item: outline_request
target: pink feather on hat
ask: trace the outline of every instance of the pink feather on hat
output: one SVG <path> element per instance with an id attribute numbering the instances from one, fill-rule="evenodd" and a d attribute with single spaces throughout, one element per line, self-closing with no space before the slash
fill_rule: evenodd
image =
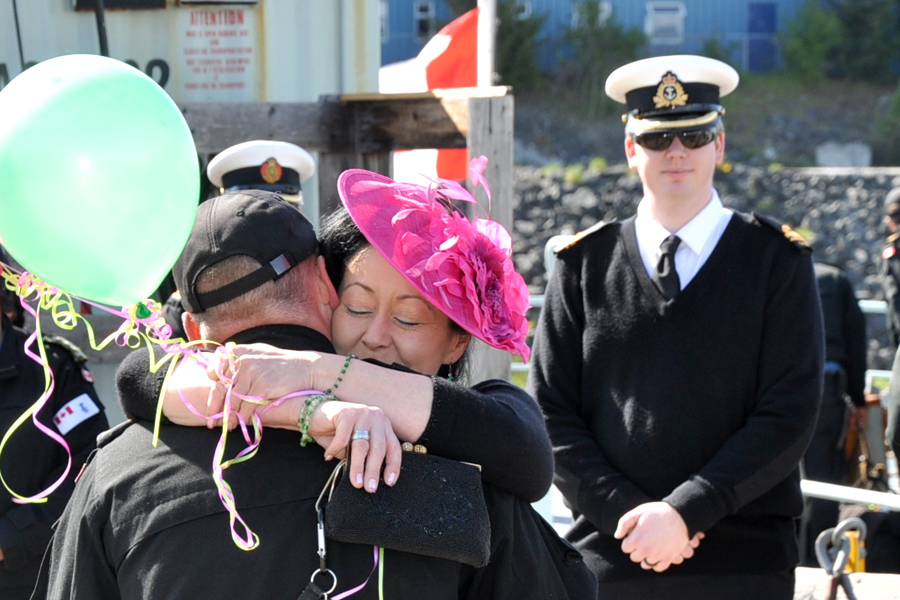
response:
<path id="1" fill-rule="evenodd" d="M 526 342 L 529 325 L 526 314 L 530 307 L 528 289 L 521 275 L 515 271 L 511 256 L 512 247 L 510 235 L 502 225 L 488 219 L 469 220 L 450 204 L 450 200 L 476 202 L 469 192 L 456 182 L 438 179 L 429 187 L 397 182 L 380 174 L 353 168 L 342 173 L 338 180 L 338 193 L 349 214 L 366 238 L 414 287 L 447 316 L 470 333 L 493 347 L 522 355 L 526 363 L 531 351 Z M 490 192 L 482 174 L 487 159 L 480 157 L 471 161 L 470 174 L 473 184 L 483 184 L 490 198 Z"/>

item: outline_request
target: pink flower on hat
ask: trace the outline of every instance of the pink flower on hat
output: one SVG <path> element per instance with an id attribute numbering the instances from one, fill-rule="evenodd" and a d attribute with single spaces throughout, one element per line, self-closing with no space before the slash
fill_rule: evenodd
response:
<path id="1" fill-rule="evenodd" d="M 467 331 L 493 347 L 519 354 L 527 361 L 531 353 L 526 341 L 529 326 L 526 315 L 530 307 L 527 287 L 521 275 L 515 271 L 511 257 L 511 237 L 502 225 L 488 219 L 469 220 L 449 203 L 449 199 L 475 202 L 471 194 L 456 182 L 437 180 L 429 187 L 398 183 L 378 174 L 352 169 L 341 175 L 338 186 L 341 198 L 356 223 L 366 237 L 404 277 L 438 308 Z M 473 183 L 486 183 L 481 175 L 486 159 L 481 157 L 472 161 L 470 172 Z"/>

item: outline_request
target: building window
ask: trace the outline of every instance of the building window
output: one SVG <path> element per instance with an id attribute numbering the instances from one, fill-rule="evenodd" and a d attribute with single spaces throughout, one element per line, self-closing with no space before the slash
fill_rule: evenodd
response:
<path id="1" fill-rule="evenodd" d="M 581 1 L 573 4 L 572 9 L 571 27 L 574 29 L 584 24 L 593 19 L 591 13 L 596 9 L 596 26 L 601 26 L 609 20 L 612 15 L 612 3 L 609 1 Z"/>
<path id="2" fill-rule="evenodd" d="M 532 3 L 528 0 L 521 0 L 515 4 L 516 15 L 515 15 L 518 20 L 523 20 L 529 18 L 532 14 L 533 10 Z"/>
<path id="3" fill-rule="evenodd" d="M 651 44 L 660 44 L 677 45 L 684 43 L 684 20 L 687 13 L 684 3 L 679 1 L 652 1 L 646 3 L 645 32 Z"/>
<path id="4" fill-rule="evenodd" d="M 422 40 L 430 40 L 436 33 L 435 3 L 432 1 L 418 1 L 413 4 L 414 18 L 414 30 L 417 37 Z"/>

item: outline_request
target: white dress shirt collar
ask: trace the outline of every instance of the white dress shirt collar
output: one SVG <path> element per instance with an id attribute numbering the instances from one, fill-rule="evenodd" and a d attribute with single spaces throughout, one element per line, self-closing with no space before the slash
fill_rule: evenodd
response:
<path id="1" fill-rule="evenodd" d="M 713 188 L 711 200 L 698 214 L 674 234 L 682 240 L 675 257 L 676 267 L 683 289 L 705 262 L 718 242 L 732 214 L 731 210 L 724 207 L 716 190 Z M 651 217 L 647 199 L 645 198 L 639 203 L 635 220 L 635 230 L 641 257 L 648 274 L 652 274 L 659 259 L 660 245 L 665 238 L 672 234 Z"/>

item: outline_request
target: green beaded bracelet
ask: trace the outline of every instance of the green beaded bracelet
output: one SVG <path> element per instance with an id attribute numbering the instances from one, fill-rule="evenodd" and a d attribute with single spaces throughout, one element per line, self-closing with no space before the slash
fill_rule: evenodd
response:
<path id="1" fill-rule="evenodd" d="M 331 395 L 316 395 L 310 396 L 305 400 L 298 419 L 298 426 L 302 435 L 300 445 L 305 447 L 309 442 L 315 442 L 314 438 L 308 434 L 310 422 L 312 415 L 320 403 L 337 399 Z"/>
<path id="2" fill-rule="evenodd" d="M 343 377 L 346 373 L 353 358 L 358 358 L 353 353 L 347 355 L 343 366 L 339 374 L 335 383 L 325 391 L 325 394 L 330 394 L 337 389 L 342 382 L 343 381 Z"/>

